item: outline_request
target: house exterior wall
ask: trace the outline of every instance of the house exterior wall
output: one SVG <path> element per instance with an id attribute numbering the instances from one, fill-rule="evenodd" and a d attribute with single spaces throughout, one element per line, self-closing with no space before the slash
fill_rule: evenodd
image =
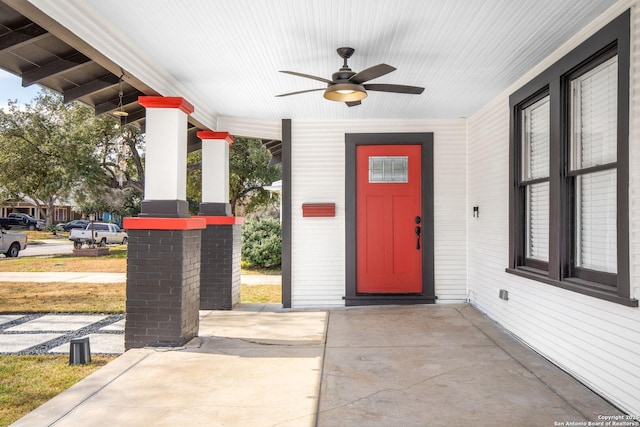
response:
<path id="1" fill-rule="evenodd" d="M 43 205 L 42 209 L 44 217 L 40 217 L 37 206 L 33 203 L 25 201 L 18 201 L 16 202 L 7 202 L 0 205 L 0 217 L 6 217 L 9 213 L 16 212 L 25 213 L 39 219 L 46 219 L 46 215 L 47 207 Z M 73 219 L 79 218 L 79 214 L 75 214 L 71 206 L 55 206 L 55 210 L 53 218 L 54 223 L 69 221 Z"/>
<path id="2" fill-rule="evenodd" d="M 464 301 L 467 295 L 466 280 L 466 173 L 466 120 L 457 120 L 359 121 L 292 121 L 292 197 L 292 307 L 329 306 L 342 306 L 345 293 L 345 133 L 434 132 L 434 166 L 435 290 L 439 303 Z M 302 203 L 336 203 L 336 216 L 327 218 L 302 217 Z"/>
<path id="3" fill-rule="evenodd" d="M 620 2 L 592 23 L 573 39 L 468 120 L 468 205 L 466 211 L 470 212 L 473 206 L 480 206 L 479 218 L 470 218 L 468 225 L 468 272 L 469 298 L 471 303 L 516 335 L 527 344 L 564 369 L 622 409 L 632 414 L 640 414 L 640 310 L 587 296 L 509 274 L 504 271 L 508 264 L 509 142 L 509 95 L 570 51 L 600 28 L 631 7 L 631 43 L 630 168 L 630 259 L 631 297 L 640 298 L 640 20 L 640 0 Z M 509 300 L 505 301 L 498 298 L 499 289 L 509 290 Z"/>

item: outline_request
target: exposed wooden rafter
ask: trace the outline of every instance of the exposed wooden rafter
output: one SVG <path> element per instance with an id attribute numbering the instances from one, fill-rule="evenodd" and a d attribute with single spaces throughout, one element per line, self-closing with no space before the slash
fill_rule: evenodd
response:
<path id="1" fill-rule="evenodd" d="M 0 36 L 0 51 L 18 47 L 19 46 L 26 43 L 31 43 L 47 35 L 47 31 L 33 22 L 27 21 L 28 22 L 24 25 Z"/>
<path id="2" fill-rule="evenodd" d="M 81 66 L 91 61 L 92 60 L 79 52 L 75 52 L 67 57 L 58 59 L 45 65 L 33 69 L 25 72 L 22 75 L 22 86 L 25 87 L 38 83 L 48 78 Z"/>
<path id="3" fill-rule="evenodd" d="M 110 73 L 109 73 L 81 85 L 65 90 L 63 94 L 65 103 L 70 102 L 103 90 L 117 85 L 119 81 L 118 77 Z"/>

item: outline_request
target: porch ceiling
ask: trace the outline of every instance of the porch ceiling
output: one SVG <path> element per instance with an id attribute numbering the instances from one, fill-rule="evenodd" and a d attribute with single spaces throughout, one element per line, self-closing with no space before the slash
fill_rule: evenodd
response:
<path id="1" fill-rule="evenodd" d="M 94 94 L 78 98 L 97 107 L 118 98 L 112 77 L 122 68 L 131 85 L 128 90 L 172 96 L 183 96 L 196 107 L 195 120 L 215 130 L 219 116 L 244 117 L 264 120 L 295 119 L 385 119 L 456 118 L 470 115 L 491 100 L 615 2 L 611 0 L 431 0 L 350 0 L 193 0 L 181 2 L 173 0 L 41 0 L 3 0 L 9 4 L 39 8 L 41 17 L 53 18 L 51 25 L 60 25 L 88 44 L 89 49 L 76 46 L 83 53 L 73 60 L 78 62 L 78 77 L 72 68 L 60 79 L 50 79 L 49 84 L 66 94 L 88 83 L 105 86 L 102 97 Z M 334 49 L 343 45 L 356 49 L 348 64 L 356 71 L 381 63 L 391 64 L 398 70 L 371 82 L 425 86 L 423 95 L 405 95 L 371 91 L 361 105 L 353 108 L 323 99 L 321 91 L 280 98 L 276 94 L 323 87 L 323 83 L 277 72 L 286 69 L 328 78 L 343 64 Z M 107 73 L 91 64 L 92 55 L 99 55 L 115 66 Z M 33 66 L 15 59 L 14 69 L 27 69 Z M 37 45 L 46 44 L 46 36 L 33 29 L 32 36 L 44 38 Z M 60 59 L 70 61 L 66 52 L 58 52 Z M 0 56 L 0 65 L 7 68 L 8 61 Z M 131 105 L 133 115 L 139 107 Z"/>

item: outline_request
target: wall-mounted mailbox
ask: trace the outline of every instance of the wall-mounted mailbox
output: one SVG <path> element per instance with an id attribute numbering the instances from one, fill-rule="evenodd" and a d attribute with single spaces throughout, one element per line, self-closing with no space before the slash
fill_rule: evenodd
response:
<path id="1" fill-rule="evenodd" d="M 302 205 L 303 217 L 335 217 L 335 203 L 305 203 Z"/>

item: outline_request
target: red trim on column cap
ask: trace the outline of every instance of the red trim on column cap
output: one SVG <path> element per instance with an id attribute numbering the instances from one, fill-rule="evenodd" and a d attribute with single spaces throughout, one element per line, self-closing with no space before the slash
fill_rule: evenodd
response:
<path id="1" fill-rule="evenodd" d="M 224 140 L 231 146 L 235 138 L 227 132 L 218 132 L 205 130 L 203 131 L 198 131 L 196 136 L 202 140 Z"/>
<path id="2" fill-rule="evenodd" d="M 147 230 L 185 230 L 202 229 L 206 228 L 206 221 L 202 218 L 193 217 L 189 218 L 169 218 L 147 217 L 128 217 L 123 219 L 123 228 L 127 230 L 134 230 L 138 229 Z"/>
<path id="3" fill-rule="evenodd" d="M 182 97 L 173 97 L 151 96 L 140 96 L 137 101 L 146 108 L 177 108 L 187 114 L 190 114 L 194 112 L 194 106 Z"/>
<path id="4" fill-rule="evenodd" d="M 238 225 L 244 223 L 244 217 L 224 216 L 196 216 L 195 218 L 201 218 L 205 220 L 207 225 Z"/>

